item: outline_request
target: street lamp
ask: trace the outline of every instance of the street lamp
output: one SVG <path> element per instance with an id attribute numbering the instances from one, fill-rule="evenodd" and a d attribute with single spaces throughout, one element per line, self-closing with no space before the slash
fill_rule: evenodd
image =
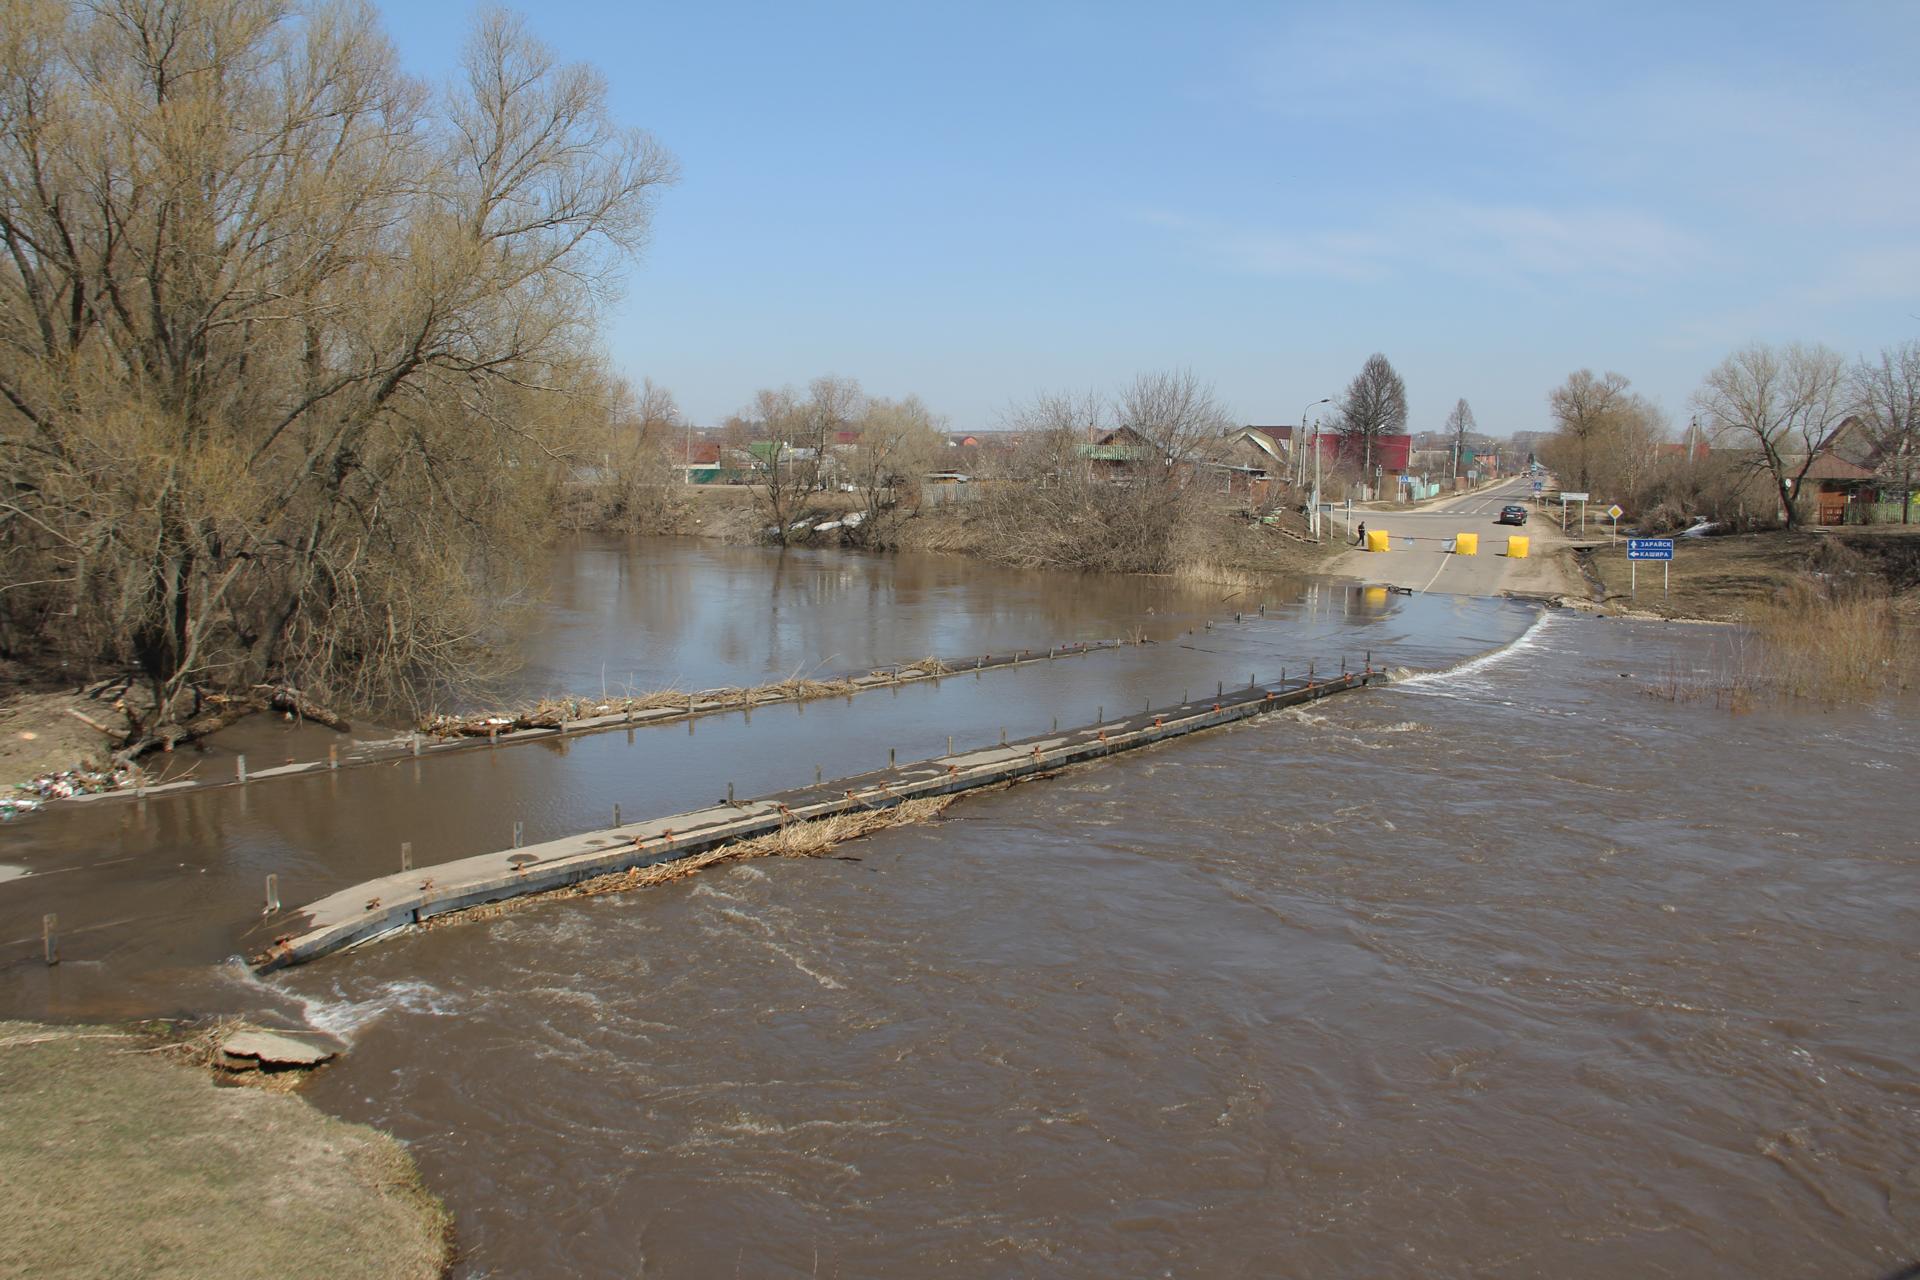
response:
<path id="1" fill-rule="evenodd" d="M 1317 537 L 1319 533 L 1320 499 L 1320 462 L 1316 430 L 1312 444 L 1312 450 L 1314 458 L 1314 484 L 1311 494 L 1309 520 L 1310 531 Z M 1314 407 L 1332 403 L 1332 397 L 1325 397 L 1304 406 L 1295 435 L 1296 446 L 1306 429 L 1308 412 Z M 1301 480 L 1305 479 L 1303 459 L 1300 469 Z"/>

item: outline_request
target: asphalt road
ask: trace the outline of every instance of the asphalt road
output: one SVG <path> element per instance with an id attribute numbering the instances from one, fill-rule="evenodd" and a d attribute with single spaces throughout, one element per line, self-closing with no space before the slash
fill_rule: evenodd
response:
<path id="1" fill-rule="evenodd" d="M 1533 507 L 1530 480 L 1520 477 L 1465 495 L 1446 498 L 1413 510 L 1355 510 L 1355 521 L 1392 534 L 1392 551 L 1372 554 L 1355 548 L 1344 553 L 1330 566 L 1333 573 L 1375 583 L 1426 592 L 1479 595 L 1520 594 L 1565 594 L 1571 587 L 1560 552 L 1570 541 L 1561 535 L 1552 511 Z M 1518 528 L 1494 523 L 1502 506 L 1515 503 L 1529 507 L 1528 524 Z M 1470 556 L 1452 554 L 1447 550 L 1456 533 L 1478 533 L 1478 554 Z M 1529 557 L 1517 560 L 1506 555 L 1508 535 L 1526 535 L 1530 541 Z"/>

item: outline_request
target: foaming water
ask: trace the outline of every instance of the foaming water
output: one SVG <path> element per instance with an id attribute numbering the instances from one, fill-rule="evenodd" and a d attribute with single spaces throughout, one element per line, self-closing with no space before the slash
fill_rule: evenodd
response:
<path id="1" fill-rule="evenodd" d="M 1487 652 L 1439 670 L 1414 674 L 1397 683 L 1415 689 L 1434 688 L 1444 690 L 1481 690 L 1486 686 L 1475 678 L 1503 664 L 1522 657 L 1548 643 L 1550 627 L 1567 625 L 1567 620 L 1553 613 L 1543 611 L 1527 629 L 1507 643 Z"/>

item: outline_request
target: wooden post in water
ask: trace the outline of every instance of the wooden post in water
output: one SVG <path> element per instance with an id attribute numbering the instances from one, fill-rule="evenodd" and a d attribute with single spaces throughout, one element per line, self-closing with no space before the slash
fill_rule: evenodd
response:
<path id="1" fill-rule="evenodd" d="M 240 753 L 236 758 L 236 782 L 244 784 L 247 780 L 246 757 Z"/>
<path id="2" fill-rule="evenodd" d="M 400 864 L 402 872 L 411 870 L 413 865 L 412 856 L 413 849 L 411 841 L 402 841 L 400 851 Z"/>
<path id="3" fill-rule="evenodd" d="M 516 848 L 520 848 L 523 842 L 524 828 L 524 824 L 520 821 L 515 821 L 513 831 L 513 840 L 512 847 Z"/>
<path id="4" fill-rule="evenodd" d="M 620 804 L 616 802 L 612 808 L 612 824 L 615 829 L 622 825 Z"/>
<path id="5" fill-rule="evenodd" d="M 890 746 L 889 751 L 889 762 L 888 767 L 890 770 L 896 768 L 896 748 Z"/>
<path id="6" fill-rule="evenodd" d="M 953 755 L 953 739 L 952 735 L 946 735 L 946 750 L 945 754 L 949 756 Z"/>
<path id="7" fill-rule="evenodd" d="M 330 771 L 337 771 L 339 764 L 339 749 L 337 744 L 329 744 L 329 754 L 328 767 Z"/>
<path id="8" fill-rule="evenodd" d="M 57 936 L 58 920 L 57 913 L 45 913 L 43 917 L 43 952 L 45 963 L 49 966 L 57 965 L 59 961 Z"/>
<path id="9" fill-rule="evenodd" d="M 269 873 L 265 880 L 266 900 L 263 914 L 270 915 L 280 910 L 280 904 L 277 873 Z"/>
<path id="10" fill-rule="evenodd" d="M 422 747 L 419 733 L 415 732 L 410 737 L 411 755 L 418 757 L 421 753 Z"/>
<path id="11" fill-rule="evenodd" d="M 819 785 L 822 781 L 822 766 L 816 763 L 816 780 L 816 785 Z"/>

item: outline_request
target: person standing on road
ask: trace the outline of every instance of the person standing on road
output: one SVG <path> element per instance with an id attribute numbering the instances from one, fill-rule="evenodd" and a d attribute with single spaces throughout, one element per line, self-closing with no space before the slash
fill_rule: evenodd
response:
<path id="1" fill-rule="evenodd" d="M 1355 545 L 1364 547 L 1366 543 L 1366 525 L 1363 521 L 1358 524 L 1357 528 Z"/>

